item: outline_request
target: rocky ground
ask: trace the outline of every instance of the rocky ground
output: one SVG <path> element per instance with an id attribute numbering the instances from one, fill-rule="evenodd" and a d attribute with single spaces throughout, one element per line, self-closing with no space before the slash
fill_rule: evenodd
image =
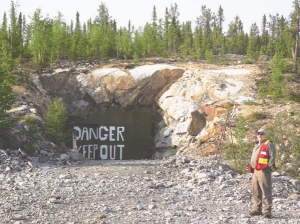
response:
<path id="1" fill-rule="evenodd" d="M 248 212 L 251 208 L 251 174 L 240 175 L 221 163 L 213 159 L 190 159 L 186 157 L 176 156 L 163 160 L 111 161 L 80 160 L 76 162 L 63 160 L 64 156 L 56 159 L 40 162 L 40 157 L 30 157 L 14 154 L 8 154 L 3 149 L 0 158 L 0 217 L 1 223 L 57 223 L 122 223 L 126 224 L 133 223 L 241 223 L 300 223 L 300 204 L 298 191 L 300 182 L 289 178 L 282 173 L 273 172 L 274 204 L 272 220 L 261 217 L 249 217 Z"/>

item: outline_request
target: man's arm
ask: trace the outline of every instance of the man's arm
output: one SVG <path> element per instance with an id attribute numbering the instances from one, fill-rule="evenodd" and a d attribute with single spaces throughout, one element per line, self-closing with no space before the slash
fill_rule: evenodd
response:
<path id="1" fill-rule="evenodd" d="M 268 146 L 269 155 L 269 159 L 268 166 L 271 167 L 272 167 L 272 166 L 275 162 L 276 154 L 276 150 L 274 145 L 271 141 Z"/>

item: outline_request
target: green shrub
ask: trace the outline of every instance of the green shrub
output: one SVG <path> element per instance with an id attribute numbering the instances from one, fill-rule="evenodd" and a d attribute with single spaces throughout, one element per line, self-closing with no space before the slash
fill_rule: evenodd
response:
<path id="1" fill-rule="evenodd" d="M 218 61 L 221 65 L 222 64 L 228 65 L 228 60 L 224 52 L 224 48 L 221 48 L 219 54 Z"/>
<path id="2" fill-rule="evenodd" d="M 250 101 L 248 101 L 243 104 L 245 105 L 254 106 L 252 105 L 256 106 L 263 105 L 261 104 L 256 102 Z"/>
<path id="3" fill-rule="evenodd" d="M 133 61 L 135 64 L 139 62 L 139 57 L 137 53 L 135 53 L 133 57 Z"/>
<path id="4" fill-rule="evenodd" d="M 26 142 L 24 146 L 24 150 L 27 154 L 32 155 L 33 155 L 36 149 L 35 145 L 38 140 L 40 139 L 39 130 L 40 130 L 36 121 L 34 122 L 30 121 L 29 123 L 28 121 L 28 130 L 25 131 L 25 134 L 27 138 Z"/>
<path id="5" fill-rule="evenodd" d="M 207 62 L 211 63 L 213 60 L 213 51 L 211 50 L 206 50 L 205 55 L 205 59 L 206 57 Z"/>
<path id="6" fill-rule="evenodd" d="M 264 77 L 262 80 L 258 80 L 257 83 L 259 87 L 258 94 L 263 97 L 267 95 L 268 95 L 272 96 L 273 102 L 277 102 L 279 97 L 280 98 L 284 98 L 289 99 L 290 93 L 290 92 L 287 88 L 285 82 L 285 78 L 283 74 L 290 65 L 289 63 L 285 61 L 282 57 L 276 54 L 275 54 L 273 58 L 270 63 L 271 75 L 270 77 Z"/>
<path id="7" fill-rule="evenodd" d="M 285 67 L 286 62 L 284 60 L 282 57 L 275 54 L 270 64 L 271 70 L 272 71 L 270 85 L 271 94 L 273 98 L 273 100 L 277 98 L 278 97 L 284 97 L 288 96 L 288 92 L 284 82 L 284 78 L 283 74 Z"/>
<path id="8" fill-rule="evenodd" d="M 265 112 L 255 112 L 251 114 L 247 117 L 247 119 L 248 121 L 252 123 L 253 123 L 260 120 L 266 119 L 268 118 L 268 114 Z"/>
<path id="9" fill-rule="evenodd" d="M 244 62 L 244 64 L 253 64 L 253 61 L 249 59 L 246 59 Z"/>
<path id="10" fill-rule="evenodd" d="M 228 161 L 229 159 L 228 165 L 236 170 L 237 172 L 242 173 L 246 173 L 247 171 L 247 166 L 249 162 L 251 153 L 253 148 L 252 144 L 246 142 L 244 139 L 246 135 L 246 122 L 245 118 L 241 117 L 240 117 L 237 122 L 237 126 L 233 131 L 233 135 L 235 139 L 235 142 L 233 142 L 233 139 L 229 139 L 229 142 L 225 145 L 224 150 L 225 148 L 225 157 Z"/>
<path id="11" fill-rule="evenodd" d="M 59 144 L 63 143 L 67 135 L 65 132 L 65 127 L 67 119 L 66 109 L 65 107 L 60 100 L 56 99 L 55 99 L 50 106 L 45 116 L 45 133 L 47 138 L 57 144 Z"/>
<path id="12" fill-rule="evenodd" d="M 10 140 L 10 132 L 15 123 L 13 119 L 11 117 L 6 111 L 10 110 L 12 105 L 14 101 L 14 97 L 12 87 L 15 82 L 16 82 L 16 78 L 11 73 L 12 67 L 11 63 L 14 63 L 8 58 L 10 57 L 6 58 L 4 52 L 0 44 L 0 59 L 1 57 L 0 64 L 0 146 L 5 147 L 9 144 Z"/>
<path id="13" fill-rule="evenodd" d="M 272 140 L 276 147 L 276 158 L 277 156 L 276 164 L 279 171 L 283 170 L 287 172 L 288 175 L 296 178 L 300 177 L 299 173 L 300 165 L 299 161 L 300 159 L 300 135 L 298 131 L 300 124 L 300 112 L 286 112 L 286 111 L 276 115 L 274 124 L 267 130 L 268 134 L 268 139 Z"/>
<path id="14" fill-rule="evenodd" d="M 278 70 L 282 73 L 285 73 L 293 70 L 293 63 L 291 62 L 286 61 L 284 58 L 277 54 L 275 54 L 272 59 L 270 63 L 270 67 L 269 67 L 273 72 L 275 68 L 276 69 L 280 69 Z"/>

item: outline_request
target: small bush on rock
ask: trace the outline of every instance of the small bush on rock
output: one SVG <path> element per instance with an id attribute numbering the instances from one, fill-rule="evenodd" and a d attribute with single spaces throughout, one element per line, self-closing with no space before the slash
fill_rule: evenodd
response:
<path id="1" fill-rule="evenodd" d="M 206 50 L 205 55 L 205 59 L 206 57 L 207 62 L 211 63 L 213 60 L 213 56 L 214 58 L 213 53 L 213 51 L 211 50 Z"/>
<path id="2" fill-rule="evenodd" d="M 10 63 L 11 63 L 8 56 L 7 59 L 5 53 L 2 48 L 1 50 L 1 44 L 0 47 L 0 59 L 1 57 L 0 66 L 0 146 L 5 147 L 9 144 L 10 138 L 10 131 L 12 127 L 13 127 L 15 122 L 7 112 L 9 110 L 10 110 L 13 103 L 13 97 L 14 99 L 12 87 L 16 80 L 14 76 L 10 73 L 11 68 Z"/>
<path id="3" fill-rule="evenodd" d="M 59 144 L 63 143 L 67 135 L 66 134 L 64 129 L 66 124 L 67 118 L 66 109 L 65 107 L 59 99 L 55 99 L 50 106 L 45 116 L 45 133 L 47 138 L 53 142 L 57 144 Z"/>
<path id="4" fill-rule="evenodd" d="M 300 112 L 283 112 L 276 115 L 274 124 L 267 130 L 268 134 L 268 139 L 272 140 L 276 147 L 277 166 L 279 167 L 279 170 L 284 170 L 289 175 L 293 177 L 299 178 L 300 162 L 299 164 L 300 158 L 300 134 L 299 130 L 300 126 Z"/>
<path id="5" fill-rule="evenodd" d="M 265 112 L 255 112 L 251 114 L 247 117 L 247 119 L 248 121 L 252 123 L 253 123 L 260 120 L 266 119 L 268 118 L 268 114 Z"/>
<path id="6" fill-rule="evenodd" d="M 253 61 L 249 59 L 246 59 L 244 62 L 244 64 L 253 64 Z"/>
<path id="7" fill-rule="evenodd" d="M 236 170 L 237 172 L 242 173 L 246 173 L 247 171 L 247 164 L 248 164 L 251 153 L 252 148 L 252 144 L 246 142 L 244 138 L 245 138 L 246 134 L 246 122 L 245 118 L 241 117 L 237 120 L 237 125 L 235 129 L 233 129 L 233 132 L 228 142 L 225 146 L 225 158 L 233 162 L 229 162 L 228 165 Z M 234 137 L 234 139 L 232 138 L 231 137 Z"/>
<path id="8" fill-rule="evenodd" d="M 24 146 L 24 150 L 27 154 L 32 155 L 33 155 L 36 149 L 35 145 L 36 143 L 40 138 L 39 131 L 40 129 L 38 124 L 36 120 L 30 117 L 26 118 L 25 117 L 25 121 L 28 123 L 28 127 L 26 131 L 25 132 L 26 138 L 27 138 L 26 142 Z"/>

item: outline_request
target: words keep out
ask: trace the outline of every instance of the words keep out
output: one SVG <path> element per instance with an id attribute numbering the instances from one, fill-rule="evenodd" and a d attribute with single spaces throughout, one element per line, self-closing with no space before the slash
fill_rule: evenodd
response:
<path id="1" fill-rule="evenodd" d="M 82 152 L 83 156 L 90 159 L 95 159 L 99 158 L 103 160 L 109 159 L 113 160 L 117 159 L 122 160 L 123 156 L 123 150 L 126 145 L 121 143 L 126 141 L 125 140 L 124 136 L 125 132 L 125 126 L 101 126 L 96 128 L 86 127 L 82 127 L 74 126 L 75 133 L 73 135 L 73 146 L 78 152 Z M 101 141 L 105 141 L 105 144 L 94 144 L 95 140 Z M 78 141 L 82 144 L 77 145 Z"/>

